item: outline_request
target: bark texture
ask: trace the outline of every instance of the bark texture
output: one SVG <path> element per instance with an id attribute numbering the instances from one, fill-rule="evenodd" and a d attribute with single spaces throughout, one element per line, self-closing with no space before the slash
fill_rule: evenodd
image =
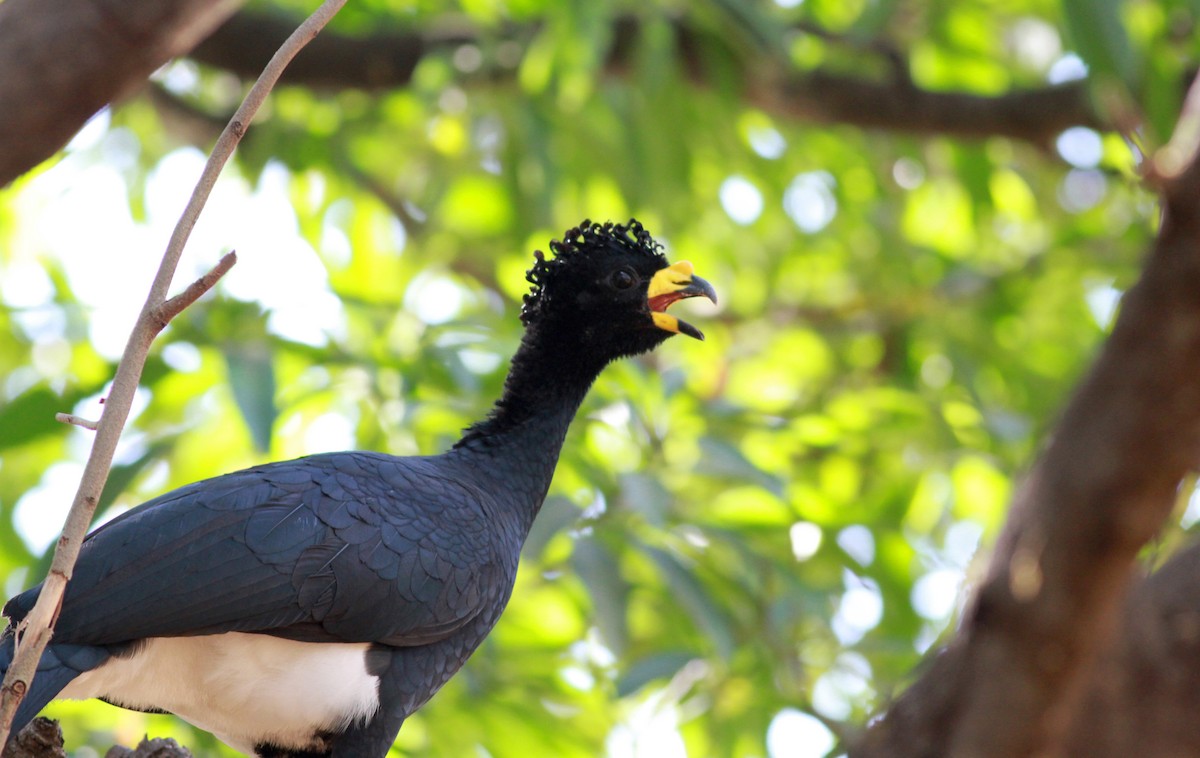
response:
<path id="1" fill-rule="evenodd" d="M 696 86 L 722 86 L 722 73 L 713 69 L 712 60 L 739 60 L 741 85 L 748 102 L 782 118 L 828 124 L 837 123 L 887 131 L 975 138 L 1003 136 L 1047 146 L 1063 130 L 1075 125 L 1104 126 L 1088 100 L 1086 85 L 1083 81 L 986 97 L 962 92 L 934 92 L 917 87 L 903 70 L 904 62 L 874 50 L 876 56 L 889 61 L 891 73 L 874 79 L 819 71 L 788 71 L 765 46 L 752 55 L 730 48 L 727 41 L 688 22 L 684 17 L 669 22 L 679 66 Z M 327 89 L 381 89 L 407 86 L 419 61 L 427 54 L 465 44 L 496 43 L 465 30 L 445 30 L 436 32 L 386 31 L 360 36 L 326 33 L 300 55 L 282 79 L 287 83 Z M 294 27 L 294 19 L 243 10 L 197 47 L 192 58 L 250 79 L 262 68 L 273 47 Z M 645 23 L 631 15 L 615 20 L 604 70 L 610 76 L 623 76 L 634 68 Z M 538 31 L 533 27 L 513 27 L 501 35 L 520 46 Z M 478 76 L 491 81 L 512 77 L 512 68 L 493 67 Z"/>
<path id="2" fill-rule="evenodd" d="M 242 0 L 7 0 L 0 4 L 0 103 L 0 188 L 54 154 L 101 108 L 141 85 L 157 67 L 190 49 L 228 17 Z"/>
<path id="3" fill-rule="evenodd" d="M 2 758 L 67 758 L 62 732 L 56 721 L 43 717 L 38 717 L 28 724 L 2 752 Z"/>
<path id="4" fill-rule="evenodd" d="M 184 54 L 247 79 L 255 77 L 298 20 L 264 13 L 233 13 L 242 0 L 8 0 L 0 8 L 0 136 L 0 187 L 53 155 L 97 110 L 137 89 L 154 70 L 172 58 Z M 787 70 L 770 50 L 731 50 L 725 40 L 678 17 L 669 24 L 680 68 L 696 86 L 727 86 L 723 73 L 713 70 L 712 59 L 738 60 L 740 83 L 747 101 L 781 118 L 918 134 L 979 138 L 1001 136 L 1046 145 L 1072 125 L 1103 126 L 1080 82 L 985 97 L 962 92 L 932 92 L 913 85 L 897 61 L 895 74 L 874 78 Z M 418 63 L 431 52 L 482 41 L 473 31 L 452 29 L 433 32 L 386 30 L 360 36 L 326 32 L 295 60 L 282 81 L 325 89 L 382 89 L 408 86 Z M 620 77 L 634 67 L 644 22 L 628 15 L 614 21 L 604 73 Z M 474 75 L 473 79 L 491 82 L 512 78 L 514 60 Z M 521 48 L 539 30 L 534 26 L 506 29 L 501 35 Z"/>
<path id="5" fill-rule="evenodd" d="M 1165 740 L 1157 753 L 1147 752 L 1151 719 L 1138 717 L 1149 703 L 1168 704 L 1171 695 L 1191 694 L 1170 713 L 1200 708 L 1200 656 L 1197 649 L 1200 583 L 1187 572 L 1200 564 L 1193 552 L 1184 553 L 1127 599 L 1127 592 L 1137 578 L 1137 552 L 1158 533 L 1173 509 L 1181 481 L 1200 461 L 1200 212 L 1200 171 L 1193 156 L 1185 171 L 1162 183 L 1163 214 L 1160 230 L 1139 282 L 1127 293 L 1112 334 L 1095 366 L 1076 392 L 1047 447 L 1020 490 L 987 574 L 956 638 L 866 734 L 854 756 L 881 756 L 1184 755 L 1195 753 Z M 1186 730 L 1195 744 L 1194 714 L 1172 731 Z M 1129 751 L 1101 752 L 1100 745 L 1129 745 Z"/>

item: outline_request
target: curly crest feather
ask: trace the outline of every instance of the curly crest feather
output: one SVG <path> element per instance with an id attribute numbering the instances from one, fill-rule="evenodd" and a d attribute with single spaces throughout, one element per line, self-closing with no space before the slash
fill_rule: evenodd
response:
<path id="1" fill-rule="evenodd" d="M 637 251 L 649 256 L 662 257 L 662 247 L 637 220 L 631 218 L 627 224 L 616 224 L 610 221 L 603 224 L 586 219 L 577 226 L 566 230 L 561 240 L 553 240 L 548 244 L 555 258 L 550 259 L 540 250 L 535 251 L 536 262 L 526 275 L 526 279 L 533 285 L 530 292 L 524 296 L 521 317 L 522 322 L 527 325 L 541 312 L 549 296 L 546 289 L 547 282 L 551 281 L 564 264 L 575 256 L 586 255 L 599 249 L 618 247 L 630 251 Z"/>

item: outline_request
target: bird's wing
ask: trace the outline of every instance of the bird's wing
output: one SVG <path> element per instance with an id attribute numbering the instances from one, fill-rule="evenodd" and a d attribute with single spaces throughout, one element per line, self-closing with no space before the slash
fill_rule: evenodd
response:
<path id="1" fill-rule="evenodd" d="M 309 641 L 365 641 L 399 645 L 423 644 L 446 636 L 474 616 L 496 567 L 484 522 L 464 492 L 439 475 L 434 459 L 402 459 L 363 453 L 341 453 L 266 465 L 186 486 L 129 511 L 93 532 L 85 542 L 56 627 L 56 640 L 106 645 L 148 637 L 205 634 L 232 631 L 262 632 Z M 4 612 L 19 619 L 33 605 L 39 587 L 12 600 Z"/>

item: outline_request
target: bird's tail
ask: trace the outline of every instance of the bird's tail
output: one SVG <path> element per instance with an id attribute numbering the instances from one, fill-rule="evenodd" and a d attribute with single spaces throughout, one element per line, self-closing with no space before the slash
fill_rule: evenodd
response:
<path id="1" fill-rule="evenodd" d="M 105 648 L 87 645 L 65 644 L 50 644 L 42 656 L 30 688 L 17 710 L 10 733 L 10 740 L 74 679 L 82 673 L 97 667 L 111 656 Z M 0 678 L 6 674 L 14 656 L 14 636 L 11 628 L 0 634 Z"/>

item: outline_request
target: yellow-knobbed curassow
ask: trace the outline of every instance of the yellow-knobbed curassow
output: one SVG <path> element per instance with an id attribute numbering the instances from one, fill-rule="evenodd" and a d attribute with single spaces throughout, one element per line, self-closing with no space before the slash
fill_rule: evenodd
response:
<path id="1" fill-rule="evenodd" d="M 398 457 L 372 452 L 336 452 L 263 465 L 185 486 L 126 512 L 88 535 L 67 592 L 54 635 L 14 724 L 14 734 L 54 698 L 100 698 L 131 709 L 171 712 L 252 756 L 384 757 L 404 722 L 460 668 L 496 623 L 512 591 L 521 547 L 546 494 L 569 425 L 597 374 L 612 360 L 650 351 L 676 332 L 702 339 L 700 331 L 664 311 L 675 300 L 703 295 L 716 302 L 715 291 L 684 262 L 671 265 L 643 226 L 585 222 L 550 244 L 554 257 L 537 256 L 521 315 L 526 331 L 491 415 L 468 429 L 450 451 L 431 457 Z M 13 628 L 34 606 L 40 587 L 33 587 L 4 606 L 11 626 L 0 642 L 0 671 L 13 659 Z"/>

